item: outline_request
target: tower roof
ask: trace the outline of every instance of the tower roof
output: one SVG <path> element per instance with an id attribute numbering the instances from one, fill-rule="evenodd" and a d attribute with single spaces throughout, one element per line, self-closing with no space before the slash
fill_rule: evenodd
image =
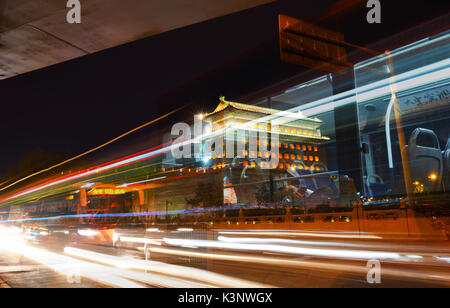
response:
<path id="1" fill-rule="evenodd" d="M 316 122 L 321 123 L 322 121 L 316 118 L 308 118 L 301 112 L 295 112 L 283 111 L 275 109 L 264 107 L 257 106 L 234 102 L 226 101 L 225 97 L 221 96 L 219 104 L 214 111 L 206 115 L 208 117 L 214 115 L 223 111 L 228 108 L 232 108 L 236 110 L 244 111 L 248 112 L 257 113 L 268 115 L 273 115 L 278 114 L 283 117 L 291 118 L 297 120 L 303 120 Z"/>

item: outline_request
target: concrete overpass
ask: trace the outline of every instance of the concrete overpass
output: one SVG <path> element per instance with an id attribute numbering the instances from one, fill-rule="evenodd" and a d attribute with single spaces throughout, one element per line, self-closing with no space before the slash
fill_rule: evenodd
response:
<path id="1" fill-rule="evenodd" d="M 173 0 L 168 1 L 150 0 L 82 0 L 82 24 L 68 24 L 66 20 L 67 9 L 65 0 L 0 0 L 0 80 L 65 61 L 147 37 L 159 34 L 182 27 L 272 2 L 273 0 Z"/>

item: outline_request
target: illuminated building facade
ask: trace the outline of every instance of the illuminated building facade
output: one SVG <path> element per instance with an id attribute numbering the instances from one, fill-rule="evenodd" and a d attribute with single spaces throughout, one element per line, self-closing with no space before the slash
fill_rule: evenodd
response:
<path id="1" fill-rule="evenodd" d="M 236 133 L 232 135 L 233 140 L 240 150 L 236 156 L 242 160 L 243 167 L 249 166 L 270 169 L 287 169 L 291 168 L 304 170 L 319 171 L 326 167 L 326 158 L 320 148 L 322 142 L 330 140 L 328 137 L 322 136 L 320 128 L 322 121 L 316 118 L 307 118 L 301 113 L 284 112 L 274 109 L 226 101 L 222 96 L 220 102 L 215 110 L 205 116 L 205 120 L 211 127 L 211 133 L 228 128 L 235 129 Z M 226 155 L 229 135 L 224 135 L 224 150 L 222 155 L 211 157 L 214 161 L 213 168 L 222 165 Z M 268 135 L 277 135 L 277 142 L 270 138 L 266 140 L 250 137 L 252 131 L 256 137 L 258 133 L 264 133 Z M 277 152 L 278 157 L 278 164 L 269 166 L 267 160 Z M 268 149 L 268 151 L 261 150 L 261 148 Z M 273 152 L 274 147 L 279 149 Z"/>

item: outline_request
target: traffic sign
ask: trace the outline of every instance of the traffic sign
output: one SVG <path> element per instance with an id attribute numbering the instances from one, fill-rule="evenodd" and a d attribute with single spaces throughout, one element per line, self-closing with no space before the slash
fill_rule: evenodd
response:
<path id="1" fill-rule="evenodd" d="M 344 35 L 338 32 L 333 31 L 320 27 L 311 24 L 291 17 L 280 14 L 279 19 L 280 55 L 282 61 L 312 68 L 318 68 L 330 72 L 337 72 L 342 70 L 351 65 L 347 61 L 346 47 L 347 45 L 344 41 Z"/>

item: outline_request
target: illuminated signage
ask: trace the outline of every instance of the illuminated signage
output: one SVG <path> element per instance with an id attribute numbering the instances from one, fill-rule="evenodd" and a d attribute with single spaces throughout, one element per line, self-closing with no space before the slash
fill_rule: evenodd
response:
<path id="1" fill-rule="evenodd" d="M 89 195 L 119 195 L 124 194 L 126 193 L 125 189 L 109 188 L 98 188 L 91 190 L 89 193 Z"/>

